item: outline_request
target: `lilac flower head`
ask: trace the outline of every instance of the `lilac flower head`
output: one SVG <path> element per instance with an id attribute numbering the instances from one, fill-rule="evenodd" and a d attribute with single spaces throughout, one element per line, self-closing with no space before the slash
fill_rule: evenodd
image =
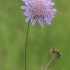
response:
<path id="1" fill-rule="evenodd" d="M 52 8 L 52 7 L 54 4 L 55 3 L 50 0 L 22 0 L 25 4 L 27 6 L 21 6 L 21 9 L 25 9 L 24 15 L 28 17 L 26 18 L 25 22 L 29 22 L 29 20 L 32 24 L 33 26 L 35 24 L 37 20 L 38 20 L 38 21 L 42 27 L 43 29 L 44 25 L 44 21 L 45 22 L 50 25 L 51 23 L 52 18 L 53 18 L 56 11 L 57 10 Z"/>

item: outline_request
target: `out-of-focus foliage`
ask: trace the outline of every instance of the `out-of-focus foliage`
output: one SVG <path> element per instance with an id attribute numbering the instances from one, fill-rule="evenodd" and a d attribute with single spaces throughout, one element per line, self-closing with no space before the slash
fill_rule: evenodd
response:
<path id="1" fill-rule="evenodd" d="M 54 6 L 57 10 L 57 12 L 54 19 L 52 20 L 52 24 L 50 25 L 46 25 L 45 23 L 43 30 L 41 27 L 38 22 L 37 22 L 35 26 L 32 26 L 30 23 L 29 36 L 28 42 L 28 46 L 27 53 L 28 51 L 27 58 L 27 70 L 41 70 L 42 66 L 46 66 L 46 65 L 50 59 L 51 57 L 50 52 L 49 54 L 49 50 L 52 48 L 56 48 L 58 49 L 63 53 L 62 58 L 58 59 L 58 58 L 54 60 L 50 68 L 50 70 L 70 70 L 70 22 L 69 24 L 70 20 L 70 0 L 52 0 L 55 2 L 55 6 Z M 23 14 L 23 10 L 20 9 L 20 6 L 24 4 L 23 3 L 22 0 L 0 0 L 0 70 L 24 70 L 24 54 L 25 40 L 27 27 L 27 23 L 24 22 L 26 17 Z"/>

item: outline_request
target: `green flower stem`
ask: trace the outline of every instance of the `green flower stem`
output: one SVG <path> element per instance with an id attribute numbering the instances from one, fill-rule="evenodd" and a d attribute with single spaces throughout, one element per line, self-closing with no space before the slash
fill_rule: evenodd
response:
<path id="1" fill-rule="evenodd" d="M 56 55 L 53 55 L 52 57 L 46 66 L 45 70 L 48 70 L 49 67 L 52 62 L 56 57 Z"/>
<path id="2" fill-rule="evenodd" d="M 25 46 L 25 70 L 26 70 L 27 64 L 27 45 L 28 39 L 29 27 L 30 21 L 29 21 L 27 29 L 26 39 Z"/>

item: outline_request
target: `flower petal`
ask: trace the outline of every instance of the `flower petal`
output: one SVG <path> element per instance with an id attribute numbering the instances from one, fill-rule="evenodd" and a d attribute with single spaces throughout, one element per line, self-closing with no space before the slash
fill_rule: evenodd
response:
<path id="1" fill-rule="evenodd" d="M 56 4 L 53 2 L 49 4 L 51 5 L 49 6 L 52 6 Z"/>
<path id="2" fill-rule="evenodd" d="M 43 20 L 39 19 L 38 20 L 38 21 L 42 27 L 43 28 L 44 27 L 44 23 Z"/>
<path id="3" fill-rule="evenodd" d="M 47 0 L 47 1 L 51 2 L 51 0 Z"/>
<path id="4" fill-rule="evenodd" d="M 28 16 L 25 20 L 25 22 L 29 22 L 31 20 L 31 16 Z"/>
<path id="5" fill-rule="evenodd" d="M 28 9 L 28 7 L 26 6 L 22 6 L 19 8 L 24 9 Z"/>
<path id="6" fill-rule="evenodd" d="M 54 13 L 58 11 L 55 9 L 52 9 L 49 11 Z"/>
<path id="7" fill-rule="evenodd" d="M 32 20 L 32 25 L 35 25 L 36 21 L 36 19 Z"/>
<path id="8" fill-rule="evenodd" d="M 45 17 L 45 22 L 50 25 L 51 24 L 49 20 L 48 21 L 47 17 Z"/>
<path id="9" fill-rule="evenodd" d="M 28 3 L 30 1 L 26 0 L 22 0 L 23 2 Z"/>
<path id="10" fill-rule="evenodd" d="M 29 16 L 33 14 L 29 11 L 28 11 L 24 12 L 25 17 L 26 16 Z"/>

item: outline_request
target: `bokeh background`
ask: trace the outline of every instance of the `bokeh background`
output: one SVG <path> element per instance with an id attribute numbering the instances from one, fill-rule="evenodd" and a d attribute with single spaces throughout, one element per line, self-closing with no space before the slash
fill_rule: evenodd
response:
<path id="1" fill-rule="evenodd" d="M 44 28 L 41 28 L 41 27 L 38 22 L 37 22 L 35 26 L 32 26 L 30 23 L 29 36 L 28 41 L 27 58 L 27 70 L 42 70 L 42 66 L 44 66 L 44 68 L 50 59 L 51 57 L 51 53 L 50 55 L 49 51 L 52 47 L 53 48 L 59 49 L 62 53 L 62 57 L 60 58 L 56 58 L 52 63 L 50 67 L 50 70 L 70 70 L 70 0 L 52 0 L 55 2 L 55 6 L 54 6 L 57 10 L 57 12 L 54 19 L 53 19 L 51 23 L 53 24 L 49 25 L 46 25 L 45 23 Z M 20 5 L 21 6 L 25 4 L 21 1 L 23 0 L 0 0 L 0 70 L 24 70 L 24 55 L 25 41 L 26 37 L 27 23 L 25 23 L 25 18 L 26 18 L 23 14 L 24 11 L 20 9 Z"/>

